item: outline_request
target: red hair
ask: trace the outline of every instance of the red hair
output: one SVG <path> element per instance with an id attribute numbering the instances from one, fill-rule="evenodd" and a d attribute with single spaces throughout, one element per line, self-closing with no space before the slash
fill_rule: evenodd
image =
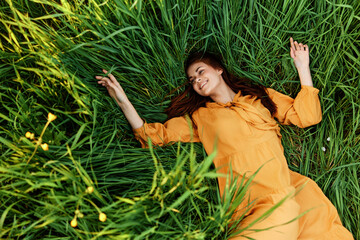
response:
<path id="1" fill-rule="evenodd" d="M 197 52 L 189 55 L 184 65 L 185 73 L 191 64 L 198 62 L 203 62 L 217 69 L 221 68 L 223 71 L 222 76 L 226 84 L 236 93 L 240 90 L 242 95 L 247 95 L 256 96 L 266 108 L 270 111 L 271 115 L 275 113 L 277 109 L 276 105 L 269 97 L 265 87 L 263 85 L 255 84 L 249 79 L 237 77 L 228 72 L 221 60 L 221 58 L 209 52 Z M 173 91 L 187 85 L 183 92 L 172 99 L 169 107 L 164 111 L 168 114 L 168 119 L 188 114 L 193 122 L 192 115 L 199 107 L 205 107 L 206 103 L 213 100 L 209 97 L 204 97 L 198 94 L 190 83 L 186 83 Z"/>

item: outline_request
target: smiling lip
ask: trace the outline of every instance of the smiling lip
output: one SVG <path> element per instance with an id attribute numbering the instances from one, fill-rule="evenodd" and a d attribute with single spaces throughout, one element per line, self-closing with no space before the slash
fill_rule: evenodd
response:
<path id="1" fill-rule="evenodd" d="M 203 83 L 200 87 L 201 90 L 207 83 L 207 81 Z"/>

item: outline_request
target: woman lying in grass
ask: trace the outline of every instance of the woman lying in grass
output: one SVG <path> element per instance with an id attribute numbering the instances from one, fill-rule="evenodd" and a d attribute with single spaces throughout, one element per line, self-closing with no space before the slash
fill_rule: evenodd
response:
<path id="1" fill-rule="evenodd" d="M 290 54 L 298 71 L 301 85 L 301 90 L 295 99 L 289 97 L 269 88 L 253 84 L 248 80 L 236 78 L 228 72 L 220 60 L 210 53 L 196 53 L 189 56 L 185 65 L 185 70 L 190 84 L 183 93 L 173 99 L 171 105 L 167 110 L 169 120 L 163 124 L 159 123 L 144 123 L 128 99 L 122 88 L 113 75 L 109 74 L 108 77 L 96 76 L 98 83 L 106 87 L 109 93 L 118 103 L 132 127 L 136 137 L 145 148 L 149 136 L 153 144 L 161 145 L 176 141 L 189 142 L 202 142 L 208 155 L 212 152 L 216 142 L 218 150 L 214 163 L 218 172 L 229 175 L 230 170 L 237 177 L 249 176 L 263 166 L 254 178 L 247 198 L 255 203 L 247 213 L 238 229 L 245 228 L 285 197 L 291 195 L 268 218 L 255 224 L 232 239 L 248 239 L 244 236 L 256 239 L 328 239 L 353 239 L 351 233 L 342 226 L 337 211 L 313 180 L 289 170 L 281 142 L 280 128 L 274 118 L 282 124 L 293 124 L 303 128 L 316 124 L 321 121 L 321 110 L 318 94 L 319 90 L 313 87 L 309 64 L 309 46 L 298 43 L 291 38 Z M 238 207 L 233 217 L 241 216 L 246 210 L 248 202 L 244 201 Z M 218 178 L 220 193 L 223 194 L 228 178 Z M 193 132 L 185 117 L 186 113 L 190 115 L 193 125 Z M 309 209 L 310 211 L 297 220 L 287 223 Z M 270 229 L 258 232 L 251 229 L 266 229 Z M 293 195 L 298 189 L 302 190 L 294 197 Z"/>

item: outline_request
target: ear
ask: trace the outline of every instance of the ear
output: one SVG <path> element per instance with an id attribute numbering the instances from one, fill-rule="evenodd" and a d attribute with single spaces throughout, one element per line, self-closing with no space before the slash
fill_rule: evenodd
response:
<path id="1" fill-rule="evenodd" d="M 217 70 L 218 74 L 222 75 L 221 74 L 223 73 L 223 69 L 222 68 L 218 68 Z"/>

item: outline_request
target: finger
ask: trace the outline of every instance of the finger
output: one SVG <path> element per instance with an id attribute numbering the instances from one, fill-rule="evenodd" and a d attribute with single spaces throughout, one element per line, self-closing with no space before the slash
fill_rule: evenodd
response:
<path id="1" fill-rule="evenodd" d="M 107 84 L 107 82 L 103 81 L 98 81 L 98 84 L 104 85 L 103 86 Z"/>
<path id="2" fill-rule="evenodd" d="M 95 78 L 99 80 L 109 80 L 109 78 L 102 76 L 96 76 Z"/>
<path id="3" fill-rule="evenodd" d="M 103 86 L 109 85 L 107 81 L 98 81 L 98 85 L 99 84 Z"/>
<path id="4" fill-rule="evenodd" d="M 107 84 L 108 84 L 112 87 L 121 87 L 117 80 L 116 79 L 112 74 L 108 74 L 108 76 L 109 78 L 101 76 L 96 76 L 96 79 L 100 80 L 104 80 L 108 81 Z M 101 70 L 106 74 L 108 73 L 108 71 L 104 69 Z"/>
<path id="5" fill-rule="evenodd" d="M 290 54 L 291 58 L 293 58 L 294 60 L 295 56 L 295 52 L 293 48 L 290 48 Z"/>
<path id="6" fill-rule="evenodd" d="M 108 77 L 113 81 L 114 80 L 114 76 L 112 74 L 108 74 Z M 104 69 L 103 70 L 103 71 L 106 75 L 108 72 L 108 71 Z"/>
<path id="7" fill-rule="evenodd" d="M 108 81 L 99 81 L 98 83 L 107 88 L 115 88 L 114 84 L 112 82 Z"/>
<path id="8" fill-rule="evenodd" d="M 113 82 L 117 82 L 116 78 L 111 74 L 108 74 L 108 76 Z M 102 69 L 105 74 L 109 73 L 108 72 L 107 70 L 103 69 Z"/>
<path id="9" fill-rule="evenodd" d="M 292 37 L 290 37 L 290 41 L 291 49 L 295 50 L 294 41 Z"/>
<path id="10" fill-rule="evenodd" d="M 112 82 L 116 83 L 117 81 L 115 77 L 111 74 L 108 74 L 108 76 L 111 80 Z"/>
<path id="11" fill-rule="evenodd" d="M 118 87 L 120 87 L 120 85 L 117 80 L 112 74 L 108 74 L 108 76 L 114 84 Z"/>
<path id="12" fill-rule="evenodd" d="M 100 85 L 104 86 L 108 84 L 104 81 L 98 81 L 98 84 L 102 84 Z"/>
<path id="13" fill-rule="evenodd" d="M 300 50 L 302 50 L 303 52 L 304 48 L 304 47 L 302 43 L 300 43 L 299 46 Z"/>
<path id="14" fill-rule="evenodd" d="M 309 48 L 308 45 L 303 46 L 305 47 L 305 51 L 308 52 L 309 52 Z"/>
<path id="15" fill-rule="evenodd" d="M 108 77 L 111 79 L 108 79 L 113 81 L 113 77 L 114 78 L 112 74 L 108 74 Z M 108 73 L 108 71 L 104 69 L 101 70 L 106 74 Z"/>
<path id="16" fill-rule="evenodd" d="M 299 51 L 299 45 L 297 41 L 294 42 L 296 52 L 298 49 Z"/>
<path id="17" fill-rule="evenodd" d="M 99 79 L 98 83 L 101 84 L 109 84 L 111 81 L 110 80 L 106 78 L 101 78 L 103 79 Z"/>

